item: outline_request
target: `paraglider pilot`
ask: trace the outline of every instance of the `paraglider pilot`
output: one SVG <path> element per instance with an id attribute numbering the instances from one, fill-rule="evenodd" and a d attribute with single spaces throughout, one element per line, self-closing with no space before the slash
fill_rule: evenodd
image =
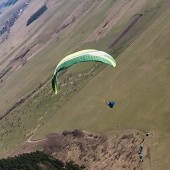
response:
<path id="1" fill-rule="evenodd" d="M 110 101 L 106 103 L 110 108 L 114 108 L 113 107 L 115 104 L 115 102 L 110 100 Z"/>

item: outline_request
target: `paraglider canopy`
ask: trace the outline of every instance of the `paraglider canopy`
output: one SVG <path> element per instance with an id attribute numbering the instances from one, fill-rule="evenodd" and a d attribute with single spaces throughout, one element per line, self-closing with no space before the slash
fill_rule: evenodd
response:
<path id="1" fill-rule="evenodd" d="M 60 61 L 56 67 L 56 68 L 53 75 L 52 80 L 52 87 L 55 94 L 57 94 L 57 76 L 59 72 L 75 64 L 77 64 L 81 62 L 85 62 L 94 61 L 104 63 L 110 65 L 114 67 L 116 67 L 116 61 L 110 55 L 105 52 L 91 49 L 87 49 L 89 50 L 85 50 L 79 51 L 77 52 L 67 56 Z"/>

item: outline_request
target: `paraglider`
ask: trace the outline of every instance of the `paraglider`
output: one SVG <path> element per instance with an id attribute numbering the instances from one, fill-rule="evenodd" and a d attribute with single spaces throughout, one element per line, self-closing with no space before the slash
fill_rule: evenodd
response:
<path id="1" fill-rule="evenodd" d="M 114 67 L 116 67 L 116 62 L 111 55 L 110 55 L 105 52 L 92 49 L 87 49 L 89 50 L 85 50 L 79 51 L 67 56 L 60 61 L 56 67 L 56 68 L 53 75 L 52 80 L 52 87 L 55 94 L 57 94 L 57 76 L 59 72 L 70 67 L 75 64 L 77 64 L 81 62 L 87 62 L 94 61 L 104 63 L 110 65 Z"/>

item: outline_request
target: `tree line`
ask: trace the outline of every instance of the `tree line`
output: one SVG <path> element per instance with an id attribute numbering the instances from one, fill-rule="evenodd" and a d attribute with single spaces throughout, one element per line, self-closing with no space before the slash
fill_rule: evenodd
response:
<path id="1" fill-rule="evenodd" d="M 6 159 L 0 159 L 0 170 L 48 170 L 81 170 L 82 168 L 78 165 L 71 161 L 69 162 L 64 162 L 60 160 L 56 159 L 50 155 L 47 155 L 47 154 L 40 151 L 35 151 L 37 152 L 25 153 L 18 156 L 10 157 L 9 157 Z"/>
<path id="2" fill-rule="evenodd" d="M 37 19 L 47 10 L 47 6 L 45 5 L 42 6 L 42 7 L 29 18 L 26 25 L 28 26 L 29 25 Z"/>

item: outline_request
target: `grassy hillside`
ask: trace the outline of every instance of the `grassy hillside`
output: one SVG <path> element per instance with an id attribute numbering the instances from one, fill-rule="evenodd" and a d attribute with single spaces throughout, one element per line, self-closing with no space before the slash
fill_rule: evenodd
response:
<path id="1" fill-rule="evenodd" d="M 170 155 L 167 148 L 169 148 L 169 107 L 168 103 L 170 98 L 169 75 L 170 69 L 170 52 L 169 48 L 170 42 L 169 36 L 170 32 L 170 15 L 169 2 L 161 0 L 156 1 L 148 0 L 140 2 L 135 0 L 128 3 L 127 1 L 104 1 L 95 1 L 91 4 L 87 3 L 88 9 L 79 16 L 77 20 L 58 34 L 55 34 L 57 39 L 52 39 L 46 47 L 27 62 L 27 64 L 11 74 L 1 86 L 0 95 L 3 100 L 0 100 L 0 109 L 2 114 L 20 98 L 27 94 L 52 75 L 55 66 L 58 61 L 66 55 L 76 50 L 88 48 L 95 48 L 107 51 L 115 57 L 117 62 L 117 67 L 113 69 L 104 65 L 93 63 L 87 66 L 83 64 L 74 67 L 60 79 L 61 83 L 60 91 L 59 95 L 54 96 L 51 90 L 51 83 L 49 80 L 42 89 L 31 97 L 22 105 L 1 121 L 0 128 L 2 128 L 0 146 L 2 156 L 24 141 L 35 131 L 34 138 L 40 138 L 52 132 L 59 132 L 68 129 L 80 128 L 85 130 L 106 133 L 113 130 L 132 129 L 137 129 L 144 132 L 150 132 L 150 137 L 147 142 L 150 149 L 151 161 L 151 168 L 155 170 L 160 169 L 168 169 L 168 162 Z M 72 1 L 63 6 L 63 11 L 58 12 L 52 20 L 51 24 L 45 28 L 49 31 L 38 37 L 37 42 L 44 42 L 48 36 L 52 34 L 57 22 L 59 27 L 66 21 L 73 9 L 80 5 L 80 1 Z M 140 14 L 144 14 L 116 45 L 113 49 L 109 47 L 115 40 L 128 26 L 132 21 L 135 14 Z M 118 10 L 121 17 L 114 21 L 109 20 L 111 24 L 103 31 L 103 35 L 96 34 L 110 17 L 109 16 L 118 16 L 112 12 L 113 8 Z M 114 109 L 110 110 L 102 101 L 111 99 L 115 100 L 116 104 Z"/>
<path id="2" fill-rule="evenodd" d="M 89 34 L 91 35 L 96 28 L 105 20 L 112 10 L 115 4 L 119 4 L 119 1 L 105 1 L 107 3 L 94 1 L 93 4 L 88 4 L 88 7 L 85 13 L 82 13 L 77 20 L 66 29 L 59 33 L 59 39 L 55 39 L 50 43 L 32 59 L 28 61 L 26 65 L 14 72 L 11 72 L 10 77 L 1 84 L 1 89 L 0 93 L 3 98 L 0 102 L 0 109 L 2 114 L 10 105 L 14 104 L 16 100 L 32 89 L 34 89 L 37 85 L 45 80 L 51 75 L 57 62 L 67 54 L 79 49 L 91 48 L 95 48 L 108 51 L 108 48 L 114 40 L 114 37 L 122 32 L 126 27 L 130 20 L 134 15 L 140 11 L 144 11 L 146 7 L 145 8 L 146 3 L 142 4 L 135 1 L 128 6 L 127 7 L 126 12 L 118 21 L 108 33 L 106 29 L 106 36 L 98 41 L 86 42 L 85 40 Z M 49 25 L 46 29 L 48 33 L 52 29 L 59 27 L 69 16 L 71 12 L 80 2 L 72 1 L 66 5 L 62 4 L 63 5 L 59 7 L 64 10 L 59 11 L 51 20 Z M 125 49 L 130 44 L 122 44 L 115 50 L 111 51 L 111 53 L 115 53 L 116 56 Z M 144 24 L 145 28 L 138 26 L 138 31 L 143 31 L 146 27 Z M 153 21 L 156 16 L 154 16 L 149 18 L 149 22 Z M 152 6 L 152 1 L 150 1 L 150 6 L 146 6 L 149 10 Z M 101 3 L 103 8 L 97 8 L 96 4 L 100 7 Z M 135 33 L 132 38 L 139 36 Z M 163 6 L 160 10 L 163 11 L 165 7 Z M 12 99 L 9 104 L 8 98 Z M 123 0 L 121 3 L 126 4 Z M 123 12 L 120 7 L 120 12 Z M 159 9 L 156 11 L 159 13 Z M 104 12 L 107 15 L 103 15 Z M 57 22 L 60 25 L 56 25 Z M 86 24 L 88 23 L 94 23 L 92 24 Z M 31 69 L 33 71 L 27 71 Z M 67 13 L 64 12 L 66 9 Z M 130 8 L 132 10 L 127 10 Z M 48 27 L 53 27 L 51 29 Z M 155 7 L 155 3 L 153 6 Z M 39 77 L 39 79 L 36 78 Z M 24 85 L 24 87 L 21 86 Z"/>

